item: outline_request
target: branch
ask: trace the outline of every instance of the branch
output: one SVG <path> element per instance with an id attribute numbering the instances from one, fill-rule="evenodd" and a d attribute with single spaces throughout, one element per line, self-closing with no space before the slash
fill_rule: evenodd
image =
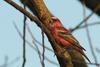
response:
<path id="1" fill-rule="evenodd" d="M 100 21 L 96 22 L 87 24 L 88 28 L 90 26 L 99 25 L 100 23 Z M 79 26 L 76 30 L 85 28 L 87 26 L 85 25 L 81 25 L 83 26 Z M 72 30 L 75 28 L 70 28 Z"/>
<path id="2" fill-rule="evenodd" d="M 41 52 L 38 52 L 39 49 L 38 48 L 33 47 L 33 45 L 28 40 L 25 41 L 29 45 L 29 47 L 31 47 L 33 50 L 35 50 L 36 52 L 38 52 L 39 55 L 42 55 Z M 23 39 L 21 32 L 19 31 L 19 29 L 18 29 L 17 25 L 14 23 L 13 24 L 17 32 L 21 38 L 21 39 Z M 57 63 L 47 58 L 47 56 L 44 55 L 45 58 L 49 62 L 53 64 L 58 66 L 58 64 Z M 42 46 L 43 45 L 34 38 L 33 35 L 31 35 L 33 38 L 32 39 L 33 39 L 33 43 L 37 47 L 37 46 L 35 42 L 36 42 Z M 49 50 L 49 51 L 51 51 Z M 29 29 L 30 30 L 30 29 Z M 31 32 L 31 31 L 30 31 Z M 36 40 L 36 41 L 35 40 Z M 46 48 L 46 47 L 45 47 Z M 48 49 L 48 48 L 47 48 Z M 53 51 L 52 51 L 53 52 Z"/>
<path id="3" fill-rule="evenodd" d="M 75 28 L 71 29 L 71 32 L 72 32 L 77 29 L 94 14 L 95 11 L 96 13 L 100 14 L 100 5 L 99 2 L 95 1 L 95 0 L 90 0 L 90 1 L 87 0 L 78 0 L 81 1 L 82 4 L 83 4 L 83 1 L 86 5 L 88 5 L 88 7 L 90 7 L 90 9 L 92 9 L 93 11 L 89 16 L 84 19 L 84 20 L 79 23 Z M 90 4 L 89 2 L 91 2 Z M 91 6 L 92 4 L 93 6 Z M 95 3 L 94 2 L 95 2 Z M 93 9 L 92 8 L 93 8 Z"/>
<path id="4" fill-rule="evenodd" d="M 95 66 L 100 67 L 100 64 L 96 63 L 88 63 L 86 64 L 93 65 L 97 65 Z"/>
<path id="5" fill-rule="evenodd" d="M 52 15 L 47 8 L 43 1 L 44 0 L 20 0 L 22 3 L 23 4 L 27 6 L 28 6 L 28 7 L 32 12 L 35 16 L 37 16 L 40 21 L 44 24 L 46 25 L 50 23 L 51 19 L 51 15 Z"/>
<path id="6" fill-rule="evenodd" d="M 41 31 L 42 37 L 42 42 L 43 46 L 42 44 L 43 48 L 42 59 L 42 67 L 45 67 L 45 63 L 44 62 L 45 58 L 44 57 L 45 53 L 45 49 L 44 38 L 44 33 L 41 29 L 42 33 Z"/>
<path id="7" fill-rule="evenodd" d="M 85 21 L 86 31 L 89 44 L 91 51 L 92 54 L 94 58 L 96 65 L 98 63 L 97 60 L 95 53 L 93 49 L 93 46 L 91 38 L 89 29 L 87 23 L 87 21 Z M 85 3 L 84 1 L 83 4 L 83 14 L 84 18 L 86 18 L 86 14 L 85 5 L 84 7 Z M 99 67 L 98 65 L 97 67 Z"/>
<path id="8" fill-rule="evenodd" d="M 41 46 L 44 44 L 42 44 L 37 40 L 36 39 L 33 35 L 33 34 L 30 29 L 28 25 L 28 23 L 26 26 L 28 31 L 34 42 L 35 42 Z M 52 52 L 54 52 L 54 51 L 45 45 L 43 46 L 48 50 Z"/>
<path id="9" fill-rule="evenodd" d="M 22 67 L 25 67 L 26 59 L 26 44 L 25 40 L 26 36 L 26 22 L 27 18 L 24 14 L 23 25 L 23 62 Z M 25 10 L 25 5 L 24 8 Z"/>
<path id="10" fill-rule="evenodd" d="M 79 65 L 78 64 L 80 63 L 75 63 L 74 61 L 72 65 L 72 63 L 71 58 L 72 60 L 77 58 L 79 60 L 81 60 L 85 62 L 82 56 L 82 55 L 77 52 L 73 50 L 68 52 L 64 49 L 59 46 L 54 40 L 52 37 L 52 35 L 51 35 L 49 30 L 47 29 L 49 28 L 48 25 L 51 21 L 52 23 L 51 18 L 51 16 L 48 11 L 47 9 L 46 11 L 48 12 L 45 13 L 45 9 L 44 12 L 39 12 L 41 13 L 37 12 L 41 15 L 40 16 L 34 17 L 33 15 L 26 11 L 15 3 L 13 1 L 5 0 L 7 2 L 13 6 L 17 9 L 21 11 L 19 12 L 23 12 L 23 14 L 24 14 L 28 17 L 33 21 L 35 21 L 36 24 L 41 28 L 42 28 L 42 29 L 47 36 L 49 41 L 50 41 L 51 44 L 53 48 L 59 62 L 61 67 L 73 67 L 73 64 Z M 36 5 L 38 5 L 40 8 L 41 7 L 41 6 L 39 6 L 39 5 L 39 3 L 36 2 L 43 1 L 41 0 L 37 0 L 39 1 L 35 0 L 27 0 L 30 1 L 35 1 L 33 4 L 36 3 L 35 6 Z M 38 10 L 39 8 L 37 7 L 35 7 L 35 9 L 38 9 L 35 11 L 42 11 L 42 10 Z M 79 58 L 76 57 L 77 53 L 80 58 Z M 42 4 L 42 6 L 42 8 L 40 9 L 44 9 L 45 7 L 44 8 Z M 34 5 L 31 5 L 33 6 L 34 9 L 34 7 Z M 81 65 L 82 67 L 82 64 Z"/>
<path id="11" fill-rule="evenodd" d="M 91 17 L 94 13 L 93 11 L 91 14 L 84 19 L 76 26 L 75 27 L 75 28 L 69 30 L 72 32 L 73 32 L 77 29 L 80 28 L 81 25 L 90 18 L 91 18 Z"/>

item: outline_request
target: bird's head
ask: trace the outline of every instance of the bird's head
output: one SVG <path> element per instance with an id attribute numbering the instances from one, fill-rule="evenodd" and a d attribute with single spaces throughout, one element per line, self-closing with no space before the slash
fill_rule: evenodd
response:
<path id="1" fill-rule="evenodd" d="M 53 17 L 50 18 L 53 20 L 53 23 L 50 24 L 50 27 L 55 28 L 59 27 L 63 27 L 63 26 L 61 22 L 58 18 L 53 16 Z"/>

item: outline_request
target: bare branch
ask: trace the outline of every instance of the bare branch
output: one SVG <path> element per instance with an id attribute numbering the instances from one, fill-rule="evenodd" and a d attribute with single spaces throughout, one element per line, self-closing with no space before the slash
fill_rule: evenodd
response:
<path id="1" fill-rule="evenodd" d="M 92 13 L 81 21 L 75 28 L 71 29 L 71 33 L 72 32 L 77 29 L 85 22 L 90 18 L 91 18 L 92 15 L 95 14 L 93 13 L 98 11 L 99 8 L 100 10 L 100 4 L 97 4 L 99 5 L 95 5 L 97 6 L 93 9 L 94 12 L 92 12 Z M 87 3 L 84 1 L 83 1 L 83 2 Z M 82 5 L 83 5 L 83 4 L 82 3 Z"/>
<path id="2" fill-rule="evenodd" d="M 90 23 L 87 24 L 88 28 L 90 26 L 99 25 L 100 23 L 100 21 L 96 22 Z M 81 25 L 81 26 L 76 29 L 76 30 L 85 28 L 87 26 L 85 25 Z M 71 28 L 69 29 L 73 29 L 75 28 Z"/>
<path id="3" fill-rule="evenodd" d="M 11 65 L 12 65 L 17 62 L 20 58 L 18 57 L 9 62 L 8 61 L 9 57 L 8 59 L 8 56 L 5 56 L 5 60 L 4 64 L 0 65 L 0 67 L 7 67 Z"/>
<path id="4" fill-rule="evenodd" d="M 40 55 L 43 55 L 40 52 L 38 52 L 39 49 L 37 49 L 37 48 L 33 47 L 33 45 L 29 41 L 26 40 L 26 43 L 34 50 L 39 53 Z M 22 35 L 17 26 L 15 23 L 13 23 L 14 24 L 14 26 L 18 34 L 19 34 L 20 37 L 21 37 L 21 39 L 24 39 L 22 38 Z M 47 61 L 55 65 L 59 65 L 57 63 L 47 58 L 46 56 L 44 56 Z M 38 42 L 38 44 L 42 44 L 40 42 L 37 41 Z M 35 43 L 35 41 L 33 41 L 33 44 Z M 34 40 L 34 39 L 37 40 L 33 37 L 33 40 Z M 32 36 L 34 36 L 32 35 Z M 27 25 L 28 26 L 28 25 Z M 29 29 L 30 30 L 30 29 Z M 42 45 L 41 45 L 42 46 Z M 45 47 L 46 48 L 46 47 Z"/>
<path id="5" fill-rule="evenodd" d="M 90 34 L 89 29 L 87 23 L 87 21 L 85 21 L 85 23 L 87 35 L 88 40 L 91 51 L 94 58 L 96 65 L 98 63 L 97 60 L 96 56 L 93 49 L 93 46 Z M 86 16 L 86 14 L 85 5 L 84 7 L 85 2 L 83 2 L 83 15 L 85 20 Z M 97 65 L 97 67 L 98 67 L 98 66 Z"/>
<path id="6" fill-rule="evenodd" d="M 33 34 L 30 29 L 28 25 L 28 23 L 26 26 L 28 30 L 29 33 L 34 41 L 35 42 L 39 44 L 40 46 L 44 45 L 42 44 L 37 40 L 36 39 L 33 35 Z M 45 45 L 45 48 L 50 51 L 53 52 L 54 52 L 54 51 Z"/>
<path id="7" fill-rule="evenodd" d="M 80 28 L 81 25 L 90 18 L 91 18 L 91 17 L 94 13 L 93 12 L 83 20 L 76 26 L 75 27 L 75 28 L 69 30 L 72 32 L 73 32 L 77 29 Z"/>
<path id="8" fill-rule="evenodd" d="M 23 25 L 23 62 L 22 67 L 25 67 L 26 59 L 26 41 L 25 43 L 26 37 L 26 22 L 27 18 L 24 14 Z M 25 5 L 24 8 L 25 10 Z"/>
<path id="9" fill-rule="evenodd" d="M 41 31 L 42 35 L 42 42 L 43 46 L 42 44 L 43 48 L 42 59 L 42 67 L 45 67 L 45 62 L 44 64 L 45 56 L 44 58 L 45 53 L 45 49 L 44 38 L 44 33 L 41 29 L 42 33 Z"/>
<path id="10" fill-rule="evenodd" d="M 96 48 L 96 50 L 99 54 L 100 53 L 100 49 L 98 48 Z"/>

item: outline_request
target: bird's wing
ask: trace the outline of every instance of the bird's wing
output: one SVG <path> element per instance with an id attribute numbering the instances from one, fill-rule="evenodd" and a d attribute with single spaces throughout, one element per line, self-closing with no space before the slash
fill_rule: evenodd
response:
<path id="1" fill-rule="evenodd" d="M 75 37 L 73 37 L 73 35 L 69 33 L 61 31 L 60 32 L 59 30 L 58 35 L 66 40 L 74 46 L 75 46 L 83 50 L 86 50 L 81 46 L 80 46 L 78 41 L 77 41 Z"/>
<path id="2" fill-rule="evenodd" d="M 74 36 L 70 33 L 69 33 L 59 30 L 58 34 L 59 33 L 58 35 L 66 40 L 74 46 L 78 47 L 80 49 L 82 49 L 80 50 L 78 50 L 89 62 L 91 62 L 88 58 L 84 53 L 82 50 L 83 50 L 86 50 L 81 46 L 80 45 L 78 41 L 77 41 L 75 37 L 72 37 Z M 77 50 L 77 47 L 76 49 Z"/>

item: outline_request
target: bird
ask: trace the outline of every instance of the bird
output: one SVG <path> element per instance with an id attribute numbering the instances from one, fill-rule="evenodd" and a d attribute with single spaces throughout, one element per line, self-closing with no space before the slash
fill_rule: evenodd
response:
<path id="1" fill-rule="evenodd" d="M 70 48 L 73 49 L 74 49 L 80 53 L 90 62 L 90 61 L 83 51 L 86 51 L 80 44 L 75 37 L 71 34 L 70 30 L 66 29 L 58 18 L 54 16 L 51 17 L 53 22 L 49 25 L 50 32 L 53 38 L 58 45 L 66 49 Z"/>

